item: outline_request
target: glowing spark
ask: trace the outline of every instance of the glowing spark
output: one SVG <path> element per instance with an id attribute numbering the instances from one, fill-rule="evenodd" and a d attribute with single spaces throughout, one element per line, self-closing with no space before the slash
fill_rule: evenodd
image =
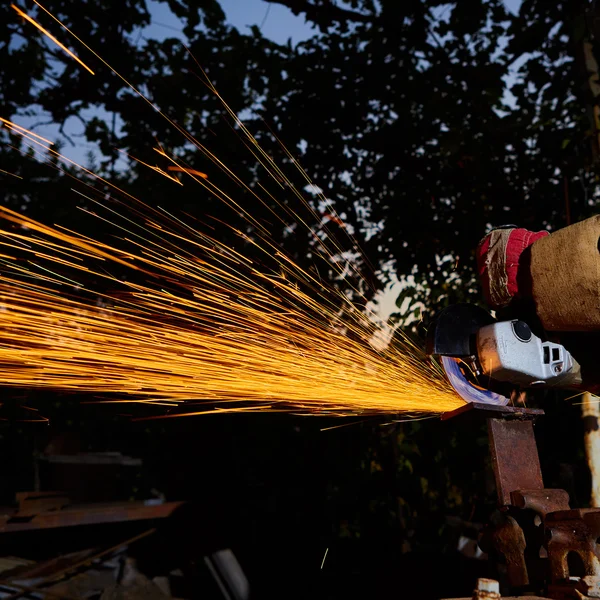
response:
<path id="1" fill-rule="evenodd" d="M 565 401 L 571 400 L 580 396 L 581 396 L 587 392 L 584 391 L 571 396 L 570 396 L 565 399 Z M 575 405 L 582 405 L 585 403 L 583 402 L 579 403 L 572 403 Z"/>
<path id="2" fill-rule="evenodd" d="M 156 172 L 170 180 L 180 185 L 184 185 L 177 178 L 172 176 L 167 173 L 162 169 L 160 167 L 151 165 L 121 150 L 118 151 L 125 154 L 130 158 L 136 162 Z M 171 167 L 168 167 L 168 170 L 171 170 Z"/>
<path id="3" fill-rule="evenodd" d="M 335 430 L 333 429 L 338 429 L 343 427 L 347 427 L 359 424 L 365 422 L 365 420 L 362 420 L 358 421 L 354 421 L 350 423 L 346 423 L 339 425 L 322 428 L 320 430 L 321 432 Z"/>
<path id="4" fill-rule="evenodd" d="M 2 169 L 0 169 L 0 173 L 1 173 L 12 176 L 19 179 L 23 179 L 22 177 L 10 172 L 6 171 Z"/>
<path id="5" fill-rule="evenodd" d="M 329 548 L 326 548 L 321 565 L 321 570 L 323 569 L 328 552 Z"/>
<path id="6" fill-rule="evenodd" d="M 208 178 L 208 175 L 202 172 L 192 169 L 176 166 L 169 166 L 166 170 L 177 172 L 181 172 L 191 174 L 205 179 Z"/>
<path id="7" fill-rule="evenodd" d="M 13 4 L 10 5 L 17 13 L 20 16 L 33 25 L 67 54 L 70 56 L 94 76 L 94 72 L 81 60 L 70 50 L 55 37 L 32 18 Z"/>

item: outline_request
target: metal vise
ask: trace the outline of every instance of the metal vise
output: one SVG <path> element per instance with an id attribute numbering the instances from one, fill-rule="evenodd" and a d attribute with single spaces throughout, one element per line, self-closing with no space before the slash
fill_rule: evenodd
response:
<path id="1" fill-rule="evenodd" d="M 582 509 L 570 509 L 568 493 L 560 489 L 544 489 L 538 452 L 533 429 L 534 420 L 544 414 L 543 410 L 496 406 L 472 403 L 443 416 L 443 420 L 473 418 L 487 420 L 489 442 L 498 498 L 498 511 L 493 514 L 479 541 L 480 548 L 504 570 L 511 593 L 559 600 L 600 598 L 600 519 L 600 508 Z"/>

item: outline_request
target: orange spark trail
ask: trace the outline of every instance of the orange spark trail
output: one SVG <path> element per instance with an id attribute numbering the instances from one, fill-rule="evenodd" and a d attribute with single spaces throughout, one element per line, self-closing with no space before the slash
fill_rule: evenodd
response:
<path id="1" fill-rule="evenodd" d="M 184 185 L 177 178 L 170 175 L 163 170 L 159 167 L 155 165 L 151 165 L 129 154 L 119 150 L 121 152 L 126 155 L 131 159 L 136 162 L 154 171 L 172 181 L 180 185 Z M 168 170 L 171 170 L 171 167 L 168 167 Z"/>
<path id="2" fill-rule="evenodd" d="M 170 166 L 166 168 L 169 171 L 186 173 L 200 177 L 205 179 L 208 178 L 208 175 L 202 172 L 192 169 L 182 167 L 174 166 Z"/>
<path id="3" fill-rule="evenodd" d="M 19 179 L 22 179 L 22 177 L 10 172 L 6 171 L 2 169 L 0 169 L 0 173 L 1 173 L 12 176 Z"/>
<path id="4" fill-rule="evenodd" d="M 32 18 L 13 4 L 11 6 L 17 13 L 20 16 L 33 25 L 66 53 L 93 75 L 96 74 L 89 67 L 70 50 L 55 37 Z"/>
<path id="5" fill-rule="evenodd" d="M 8 128 L 12 130 L 21 135 L 26 135 L 31 136 L 48 144 L 48 145 L 52 145 L 54 143 L 49 140 L 35 133 L 4 118 L 0 117 L 0 121 Z"/>
<path id="6" fill-rule="evenodd" d="M 1 323 L 0 353 L 4 383 L 15 386 L 40 387 L 116 394 L 137 402 L 156 403 L 194 401 L 234 404 L 227 411 L 248 410 L 241 405 L 248 402 L 253 410 L 288 410 L 343 415 L 354 414 L 446 412 L 463 404 L 439 372 L 420 358 L 415 348 L 400 344 L 380 353 L 366 343 L 367 319 L 358 317 L 350 325 L 352 337 L 333 327 L 335 313 L 299 288 L 296 277 L 282 278 L 262 272 L 229 248 L 197 231 L 193 238 L 195 253 L 178 252 L 168 239 L 178 235 L 175 223 L 161 224 L 162 241 L 140 243 L 138 253 L 127 249 L 128 261 L 161 281 L 182 282 L 192 294 L 187 296 L 149 284 L 125 283 L 126 293 L 104 296 L 112 304 L 103 310 L 47 288 L 50 281 L 63 288 L 79 273 L 110 277 L 92 265 L 126 253 L 47 226 L 36 226 L 39 236 L 27 238 L 27 249 L 17 246 L 24 234 L 4 229 L 0 246 L 31 257 L 26 263 L 0 259 L 7 274 L 0 276 Z M 0 217 L 31 227 L 32 221 L 0 206 Z M 65 256 L 59 257 L 45 249 L 57 244 Z M 18 279 L 22 269 L 29 275 L 27 280 Z M 66 278 L 64 268 L 75 274 Z"/>

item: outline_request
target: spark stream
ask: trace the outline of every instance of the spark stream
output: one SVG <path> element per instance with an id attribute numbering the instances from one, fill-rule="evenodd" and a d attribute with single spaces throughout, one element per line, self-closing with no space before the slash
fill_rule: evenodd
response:
<path id="1" fill-rule="evenodd" d="M 148 206 L 77 164 L 82 172 L 127 197 L 130 212 L 117 210 L 93 197 L 85 197 L 99 209 L 93 215 L 120 231 L 120 241 L 110 245 L 63 228 L 43 224 L 1 206 L 0 214 L 5 226 L 0 232 L 0 323 L 0 357 L 5 385 L 115 394 L 124 401 L 173 406 L 182 402 L 199 401 L 207 405 L 197 413 L 211 412 L 216 404 L 220 410 L 292 411 L 312 414 L 443 413 L 463 404 L 434 363 L 427 362 L 418 348 L 406 341 L 393 343 L 381 351 L 371 345 L 373 322 L 343 295 L 293 262 L 269 237 L 269 233 L 253 216 L 213 183 L 208 175 L 182 164 L 159 146 L 154 150 L 170 165 L 165 169 L 138 162 L 178 184 L 186 175 L 242 216 L 253 229 L 253 236 L 231 227 L 240 244 L 231 246 L 204 233 L 180 217 Z M 302 196 L 223 101 L 223 105 L 252 153 L 273 180 L 284 183 L 315 218 L 320 218 L 313 205 Z M 58 154 L 48 140 L 4 118 L 1 125 L 20 137 L 26 150 L 53 165 L 75 162 Z M 328 240 L 284 204 L 271 197 L 284 217 L 307 229 L 330 258 L 342 252 L 334 240 Z M 264 205 L 264 201 L 206 148 L 160 112 L 195 147 Z M 277 268 L 266 269 L 239 251 L 248 246 L 277 264 Z M 125 281 L 111 274 L 111 264 L 135 275 Z M 102 299 L 101 306 L 81 298 L 83 293 Z M 331 261 L 333 268 L 342 271 L 355 266 Z M 127 83 L 120 75 L 84 44 L 103 64 Z M 331 219 L 341 220 L 331 209 Z"/>

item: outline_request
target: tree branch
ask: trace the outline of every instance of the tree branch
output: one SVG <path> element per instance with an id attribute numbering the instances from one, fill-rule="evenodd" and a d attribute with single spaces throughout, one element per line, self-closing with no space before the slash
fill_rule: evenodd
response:
<path id="1" fill-rule="evenodd" d="M 265 0 L 272 4 L 276 3 L 285 6 L 291 10 L 294 15 L 299 15 L 304 13 L 306 20 L 312 22 L 322 30 L 329 28 L 336 22 L 349 21 L 367 23 L 373 19 L 368 15 L 339 7 L 331 0 L 317 0 L 318 4 L 313 3 L 308 0 Z"/>

